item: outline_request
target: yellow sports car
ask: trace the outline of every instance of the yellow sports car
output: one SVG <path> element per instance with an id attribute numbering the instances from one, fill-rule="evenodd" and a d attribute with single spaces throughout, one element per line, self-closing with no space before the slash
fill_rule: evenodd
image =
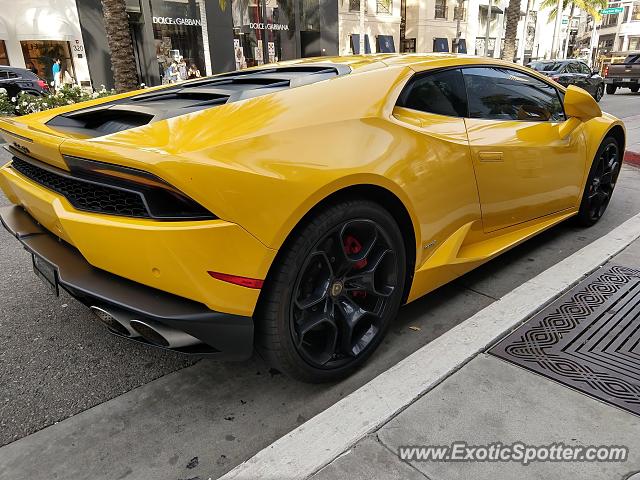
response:
<path id="1" fill-rule="evenodd" d="M 403 303 L 410 302 L 548 228 L 573 216 L 585 226 L 597 222 L 607 207 L 619 173 L 625 145 L 624 124 L 601 110 L 589 93 L 572 86 L 567 89 L 530 69 L 492 59 L 444 54 L 382 55 L 306 59 L 250 69 L 112 97 L 2 121 L 0 127 L 13 160 L 0 169 L 0 186 L 14 205 L 1 211 L 2 223 L 32 254 L 34 271 L 57 293 L 61 287 L 91 308 L 116 335 L 186 353 L 243 359 L 257 349 L 273 367 L 304 381 L 325 381 L 347 376 L 373 353 Z"/>

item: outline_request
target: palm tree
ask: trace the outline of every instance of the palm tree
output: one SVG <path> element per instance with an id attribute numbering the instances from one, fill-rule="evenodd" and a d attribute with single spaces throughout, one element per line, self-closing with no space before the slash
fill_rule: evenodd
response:
<path id="1" fill-rule="evenodd" d="M 138 88 L 138 81 L 134 51 L 129 29 L 129 23 L 126 9 L 125 0 L 102 0 L 102 5 L 108 44 L 111 54 L 111 61 L 115 84 L 115 88 L 117 92 L 125 92 Z"/>
<path id="2" fill-rule="evenodd" d="M 507 18 L 505 30 L 505 43 L 501 58 L 505 60 L 513 61 L 515 56 L 515 46 L 517 34 L 518 24 L 520 18 L 521 0 L 509 0 L 509 3 L 506 14 Z"/>
<path id="3" fill-rule="evenodd" d="M 507 10 L 507 22 L 505 30 L 505 45 L 501 59 L 509 60 L 513 60 L 515 53 L 515 42 L 517 34 L 517 30 L 520 14 L 520 0 L 510 0 Z M 595 18 L 599 18 L 599 10 L 607 7 L 608 0 L 563 0 L 563 11 L 571 4 L 569 23 L 570 25 L 575 8 L 579 8 Z M 541 4 L 541 9 L 552 8 L 549 17 L 549 21 L 553 21 L 556 17 L 557 11 L 557 0 L 543 0 Z"/>
<path id="4" fill-rule="evenodd" d="M 573 16 L 573 11 L 577 8 L 587 13 L 597 19 L 600 17 L 599 10 L 608 6 L 608 0 L 563 0 L 563 12 L 570 4 L 571 10 L 570 16 Z M 556 17 L 557 13 L 557 0 L 543 0 L 540 7 L 543 9 L 551 8 L 552 9 L 549 16 L 549 21 L 553 21 Z"/>

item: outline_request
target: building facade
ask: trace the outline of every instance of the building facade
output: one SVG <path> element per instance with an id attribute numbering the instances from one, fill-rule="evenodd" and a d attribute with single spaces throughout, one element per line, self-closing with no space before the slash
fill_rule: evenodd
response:
<path id="1" fill-rule="evenodd" d="M 629 1 L 611 2 L 608 7 L 622 9 L 622 11 L 612 14 L 602 15 L 599 21 L 584 13 L 583 13 L 576 37 L 576 49 L 580 51 L 582 56 L 599 66 L 601 57 L 615 56 L 615 52 L 621 52 L 640 51 L 640 0 L 631 0 Z"/>
<path id="2" fill-rule="evenodd" d="M 150 85 L 156 85 L 167 81 L 168 69 L 172 63 L 183 58 L 188 65 L 195 65 L 202 75 L 227 71 L 295 58 L 338 54 L 338 0 L 125 0 L 140 82 Z M 76 0 L 92 78 L 108 86 L 113 84 L 101 0 Z"/>
<path id="3" fill-rule="evenodd" d="M 49 82 L 53 81 L 52 65 L 58 57 L 61 61 L 61 70 L 66 81 L 87 86 L 92 85 L 75 0 L 22 0 L 18 3 L 14 0 L 0 0 L 0 64 L 32 69 Z"/>

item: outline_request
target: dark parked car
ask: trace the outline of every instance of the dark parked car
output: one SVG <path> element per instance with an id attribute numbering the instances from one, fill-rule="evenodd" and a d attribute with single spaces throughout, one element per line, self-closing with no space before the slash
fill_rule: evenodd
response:
<path id="1" fill-rule="evenodd" d="M 604 80 L 596 69 L 592 71 L 588 65 L 581 61 L 572 59 L 566 60 L 559 60 L 537 61 L 531 62 L 528 66 L 533 69 L 548 76 L 552 79 L 564 86 L 574 85 L 582 88 L 587 91 L 594 97 L 596 101 L 600 101 L 604 93 Z"/>
<path id="2" fill-rule="evenodd" d="M 24 91 L 31 94 L 42 95 L 49 92 L 48 86 L 46 82 L 37 75 L 28 69 L 8 66 L 0 66 L 0 87 L 6 90 L 9 97 L 13 97 L 17 96 L 19 92 Z"/>

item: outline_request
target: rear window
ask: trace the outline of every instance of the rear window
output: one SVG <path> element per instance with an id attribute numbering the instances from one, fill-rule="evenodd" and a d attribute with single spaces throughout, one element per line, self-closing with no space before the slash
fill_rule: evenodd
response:
<path id="1" fill-rule="evenodd" d="M 639 63 L 640 59 L 640 54 L 636 54 L 634 55 L 630 55 L 626 57 L 623 63 L 628 64 L 635 63 Z"/>

